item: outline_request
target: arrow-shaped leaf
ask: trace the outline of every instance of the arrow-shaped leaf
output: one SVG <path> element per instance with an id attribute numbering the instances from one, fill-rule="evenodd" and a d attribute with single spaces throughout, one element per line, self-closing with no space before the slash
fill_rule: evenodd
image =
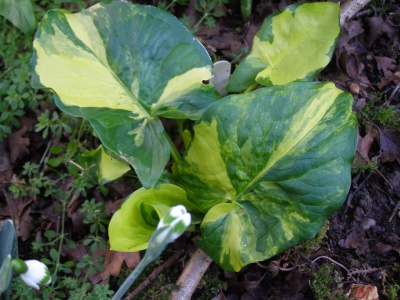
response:
<path id="1" fill-rule="evenodd" d="M 211 78 L 211 59 L 203 47 L 176 18 L 154 7 L 135 5 L 125 2 L 116 1 L 108 5 L 98 4 L 77 14 L 72 14 L 62 10 L 50 10 L 42 20 L 34 41 L 33 74 L 32 85 L 36 87 L 48 87 L 54 91 L 56 102 L 59 108 L 72 115 L 88 119 L 96 131 L 104 146 L 131 163 L 145 187 L 150 187 L 157 181 L 169 159 L 169 145 L 163 134 L 164 130 L 158 116 L 168 117 L 196 119 L 208 105 L 216 99 L 212 85 L 204 85 L 202 81 Z"/>
<path id="2" fill-rule="evenodd" d="M 174 166 L 174 182 L 187 191 L 188 199 L 196 204 L 206 215 L 201 226 L 202 237 L 199 243 L 203 250 L 228 271 L 237 271 L 246 264 L 266 259 L 302 241 L 314 237 L 327 217 L 340 207 L 346 197 L 350 184 L 350 172 L 357 141 L 357 131 L 356 120 L 352 113 L 352 96 L 335 88 L 334 83 L 318 83 L 308 82 L 260 89 L 250 93 L 230 96 L 210 106 L 194 126 L 195 136 L 181 163 Z"/>
<path id="3" fill-rule="evenodd" d="M 254 38 L 252 50 L 248 56 L 241 62 L 233 74 L 227 90 L 231 92 L 239 92 L 257 83 L 265 86 L 280 85 L 295 81 L 312 81 L 329 62 L 332 56 L 340 30 L 339 21 L 339 4 L 330 2 L 320 2 L 316 3 L 302 3 L 289 6 L 281 13 L 272 15 L 265 19 L 261 28 Z"/>

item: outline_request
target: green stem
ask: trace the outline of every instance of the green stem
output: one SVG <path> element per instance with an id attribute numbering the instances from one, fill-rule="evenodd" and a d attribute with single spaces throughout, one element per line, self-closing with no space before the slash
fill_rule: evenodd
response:
<path id="1" fill-rule="evenodd" d="M 112 300 L 121 300 L 124 295 L 133 283 L 139 276 L 143 271 L 147 265 L 152 261 L 147 259 L 146 260 L 146 255 L 145 255 L 138 265 L 135 268 L 130 275 L 129 275 L 113 297 Z"/>
<path id="2" fill-rule="evenodd" d="M 195 25 L 193 28 L 194 28 L 195 32 L 199 29 L 198 28 L 201 24 L 209 15 L 209 14 L 210 13 L 206 12 Z"/>
<path id="3" fill-rule="evenodd" d="M 62 248 L 64 242 L 65 234 L 65 230 L 64 225 L 65 221 L 66 201 L 65 197 L 61 202 L 62 202 L 62 206 L 61 223 L 61 229 L 60 240 L 57 255 L 57 260 L 55 265 L 55 269 L 51 277 L 53 278 L 54 277 L 55 278 L 58 271 L 60 267 L 60 259 Z M 52 287 L 56 286 L 55 285 L 56 280 L 52 280 Z"/>
<path id="4" fill-rule="evenodd" d="M 172 157 L 174 161 L 175 162 L 179 162 L 181 160 L 181 156 L 177 149 L 175 145 L 168 134 L 164 131 L 164 136 L 167 140 L 170 146 L 170 152 Z"/>
<path id="5" fill-rule="evenodd" d="M 171 7 L 177 0 L 174 0 L 172 1 L 166 6 L 165 11 L 168 11 Z"/>

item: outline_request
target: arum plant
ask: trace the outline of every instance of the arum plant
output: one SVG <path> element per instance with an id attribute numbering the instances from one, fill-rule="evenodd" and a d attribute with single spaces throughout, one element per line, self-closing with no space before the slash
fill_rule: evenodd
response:
<path id="1" fill-rule="evenodd" d="M 75 15 L 60 9 L 49 11 L 42 20 L 34 40 L 33 71 L 32 85 L 37 88 L 51 88 L 54 92 L 55 102 L 61 110 L 74 116 L 86 118 L 92 125 L 103 145 L 108 151 L 129 163 L 135 170 L 143 187 L 129 196 L 112 218 L 109 227 L 110 244 L 113 251 L 139 251 L 147 248 L 153 233 L 162 229 L 156 226 L 171 207 L 183 204 L 192 216 L 191 230 L 200 230 L 199 247 L 227 271 L 237 271 L 247 264 L 267 259 L 303 241 L 313 238 L 319 231 L 326 219 L 343 204 L 350 186 L 350 173 L 357 142 L 357 123 L 352 111 L 352 96 L 335 87 L 334 83 L 313 81 L 330 61 L 339 35 L 339 4 L 328 2 L 293 4 L 280 13 L 267 17 L 255 37 L 251 52 L 237 67 L 226 89 L 232 95 L 213 87 L 213 65 L 207 51 L 175 17 L 157 8 L 116 1 L 109 4 L 97 4 Z M 164 129 L 161 118 L 175 119 L 180 125 L 184 119 L 194 120 L 193 127 L 181 131 L 186 147 L 182 156 Z M 174 166 L 166 172 L 165 167 L 172 156 Z"/>
<path id="2" fill-rule="evenodd" d="M 121 299 L 125 293 L 146 267 L 148 265 L 158 257 L 169 243 L 172 242 L 185 232 L 191 222 L 191 216 L 183 205 L 179 205 L 171 208 L 168 211 L 159 222 L 157 227 L 151 236 L 148 242 L 148 247 L 144 256 L 140 262 L 116 293 L 112 299 L 117 300 Z"/>

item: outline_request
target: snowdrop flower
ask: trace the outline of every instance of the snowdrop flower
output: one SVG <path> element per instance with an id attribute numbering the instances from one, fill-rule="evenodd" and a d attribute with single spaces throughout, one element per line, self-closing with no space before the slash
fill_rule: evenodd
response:
<path id="1" fill-rule="evenodd" d="M 14 259 L 12 263 L 14 271 L 19 274 L 24 283 L 30 287 L 39 290 L 41 285 L 46 285 L 51 283 L 50 273 L 46 265 L 39 261 L 35 260 L 30 260 L 24 261 L 20 259 Z"/>
<path id="2" fill-rule="evenodd" d="M 169 241 L 167 242 L 171 242 L 178 238 L 187 228 L 191 222 L 191 216 L 183 205 L 177 205 L 179 206 L 172 207 L 167 213 L 159 222 L 157 229 L 167 228 L 162 231 L 156 238 L 156 240 L 159 244 L 163 240 L 170 234 Z"/>

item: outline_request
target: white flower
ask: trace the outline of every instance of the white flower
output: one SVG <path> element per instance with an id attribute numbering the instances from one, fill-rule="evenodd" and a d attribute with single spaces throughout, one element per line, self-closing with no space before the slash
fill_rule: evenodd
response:
<path id="1" fill-rule="evenodd" d="M 46 265 L 39 261 L 35 260 L 28 260 L 24 262 L 26 263 L 27 268 L 26 272 L 20 274 L 21 278 L 24 282 L 27 285 L 38 290 L 39 290 L 41 285 L 46 285 L 52 282 L 51 281 L 50 273 Z"/>
<path id="2" fill-rule="evenodd" d="M 178 238 L 187 228 L 191 222 L 191 216 L 183 205 L 177 205 L 179 206 L 172 207 L 167 213 L 160 221 L 156 229 L 167 228 L 163 231 L 157 236 L 156 240 L 159 244 L 165 239 L 167 235 L 171 235 L 168 242 L 171 242 Z"/>

